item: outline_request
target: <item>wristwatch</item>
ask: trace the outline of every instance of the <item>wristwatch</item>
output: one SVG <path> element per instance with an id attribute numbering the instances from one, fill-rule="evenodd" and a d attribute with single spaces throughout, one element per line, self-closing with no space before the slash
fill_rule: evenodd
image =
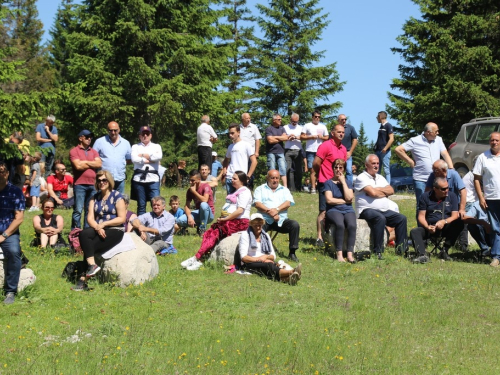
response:
<path id="1" fill-rule="evenodd" d="M 2 235 L 4 238 L 8 238 L 10 236 L 5 232 L 3 232 Z"/>

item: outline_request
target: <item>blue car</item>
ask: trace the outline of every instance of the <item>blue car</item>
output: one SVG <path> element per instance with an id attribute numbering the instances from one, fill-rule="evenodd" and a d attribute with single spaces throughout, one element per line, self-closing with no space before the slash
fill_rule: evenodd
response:
<path id="1" fill-rule="evenodd" d="M 393 188 L 395 192 L 409 192 L 414 193 L 413 179 L 412 175 L 413 171 L 411 167 L 404 167 L 399 164 L 393 164 L 390 166 L 391 174 L 391 180 L 390 184 Z"/>

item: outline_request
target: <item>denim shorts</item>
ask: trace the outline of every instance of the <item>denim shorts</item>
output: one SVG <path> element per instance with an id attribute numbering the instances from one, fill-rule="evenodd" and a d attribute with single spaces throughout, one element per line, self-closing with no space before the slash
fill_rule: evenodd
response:
<path id="1" fill-rule="evenodd" d="M 306 152 L 307 165 L 309 169 L 313 167 L 313 162 L 316 155 L 316 152 Z"/>
<path id="2" fill-rule="evenodd" d="M 271 170 L 278 169 L 279 171 L 280 176 L 286 176 L 286 163 L 284 154 L 274 154 L 271 153 L 267 154 L 267 162 L 268 170 Z M 278 168 L 276 168 L 276 162 L 278 166 Z"/>
<path id="3" fill-rule="evenodd" d="M 32 186 L 30 188 L 30 196 L 32 196 L 36 197 L 40 196 L 41 186 L 40 184 L 38 187 Z"/>

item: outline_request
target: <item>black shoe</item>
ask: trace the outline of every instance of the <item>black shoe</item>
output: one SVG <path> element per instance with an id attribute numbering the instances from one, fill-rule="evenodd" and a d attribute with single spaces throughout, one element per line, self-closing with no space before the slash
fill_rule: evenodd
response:
<path id="1" fill-rule="evenodd" d="M 295 262 L 299 262 L 299 261 L 296 255 L 295 254 L 294 252 L 292 255 L 291 253 L 288 257 L 288 259 L 289 259 Z"/>
<path id="2" fill-rule="evenodd" d="M 446 253 L 448 252 L 444 250 L 440 252 L 439 257 L 444 260 L 447 261 L 452 261 L 452 259 L 448 253 Z"/>
<path id="3" fill-rule="evenodd" d="M 377 253 L 377 256 L 378 260 L 384 260 L 382 253 Z"/>

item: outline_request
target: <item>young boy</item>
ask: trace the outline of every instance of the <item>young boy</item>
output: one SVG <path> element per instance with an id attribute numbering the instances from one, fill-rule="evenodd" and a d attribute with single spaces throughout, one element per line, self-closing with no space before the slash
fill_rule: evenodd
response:
<path id="1" fill-rule="evenodd" d="M 39 210 L 39 201 L 41 181 L 40 179 L 41 175 L 41 167 L 39 162 L 42 156 L 40 152 L 35 152 L 32 163 L 31 168 L 31 176 L 30 183 L 31 187 L 30 190 L 30 194 L 32 198 L 32 205 L 29 211 L 31 212 Z"/>
<path id="2" fill-rule="evenodd" d="M 180 201 L 178 196 L 174 195 L 170 197 L 169 204 L 171 208 L 169 211 L 174 217 L 176 220 L 180 217 L 185 213 L 183 209 L 179 207 L 180 205 Z M 181 228 L 177 223 L 174 226 L 174 234 L 176 234 Z"/>

